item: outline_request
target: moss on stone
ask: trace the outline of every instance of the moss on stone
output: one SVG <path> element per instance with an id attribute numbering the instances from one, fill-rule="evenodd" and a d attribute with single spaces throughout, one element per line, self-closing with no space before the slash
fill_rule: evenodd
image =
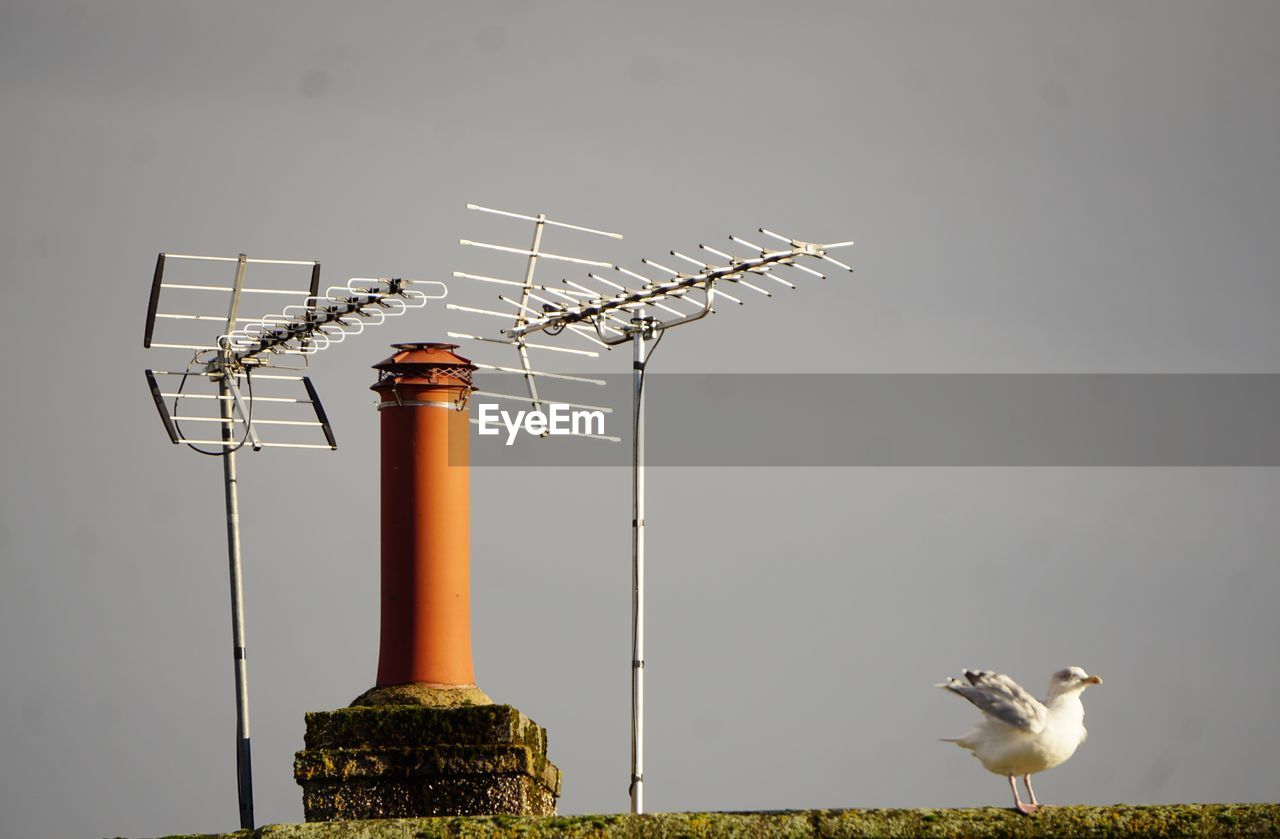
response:
<path id="1" fill-rule="evenodd" d="M 479 745 L 377 748 L 313 749 L 296 753 L 294 775 L 300 784 L 317 780 L 339 782 L 363 778 L 426 778 L 480 775 L 527 775 L 540 781 L 556 796 L 560 792 L 560 772 L 542 756 L 535 754 L 523 745 L 487 744 Z"/>
<path id="2" fill-rule="evenodd" d="M 817 835 L 831 839 L 870 836 L 905 837 L 1054 837 L 1058 836 L 1145 837 L 1264 835 L 1280 829 L 1280 806 L 1271 804 L 1252 805 L 1205 805 L 1082 807 L 1047 807 L 1032 817 L 1025 817 L 1010 810 L 993 808 L 962 810 L 890 810 L 830 811 L 818 815 Z"/>
<path id="3" fill-rule="evenodd" d="M 475 685 L 457 686 L 448 686 L 425 683 L 408 683 L 410 684 L 380 686 L 372 688 L 359 696 L 351 703 L 353 707 L 363 706 L 414 705 L 441 708 L 492 705 L 492 699 Z"/>
<path id="4" fill-rule="evenodd" d="M 385 706 L 357 707 L 321 712 L 310 712 L 305 715 L 306 728 L 305 745 L 306 749 L 366 746 L 415 746 L 427 744 L 485 744 L 502 743 L 523 745 L 536 753 L 546 753 L 547 732 L 511 705 L 492 705 L 440 708 L 421 706 Z"/>
<path id="5" fill-rule="evenodd" d="M 473 775 L 442 777 L 426 782 L 388 778 L 372 778 L 340 783 L 311 782 L 304 790 L 304 811 L 308 820 L 313 823 L 378 819 L 402 819 L 502 813 L 544 816 L 555 815 L 555 798 L 545 786 L 525 775 Z"/>
<path id="6" fill-rule="evenodd" d="M 1030 818 L 1005 809 L 894 809 L 628 815 L 588 815 L 561 817 L 489 816 L 394 819 L 273 825 L 253 831 L 221 835 L 218 839 L 491 839 L 677 839 L 851 839 L 855 837 L 990 837 L 994 839 L 1043 839 L 1063 837 L 1227 837 L 1280 835 L 1280 804 L 1209 804 L 1197 805 L 1085 807 L 1048 807 Z"/>

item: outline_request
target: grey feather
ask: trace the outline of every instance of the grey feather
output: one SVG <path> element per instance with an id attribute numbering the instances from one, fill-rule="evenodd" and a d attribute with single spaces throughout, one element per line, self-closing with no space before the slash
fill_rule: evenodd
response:
<path id="1" fill-rule="evenodd" d="M 970 684 L 965 684 L 954 678 L 949 678 L 947 682 L 937 685 L 965 698 L 989 716 L 1011 726 L 1034 734 L 1044 729 L 1047 716 L 1047 708 L 1008 676 L 988 671 L 973 671 L 967 670 L 963 673 Z"/>

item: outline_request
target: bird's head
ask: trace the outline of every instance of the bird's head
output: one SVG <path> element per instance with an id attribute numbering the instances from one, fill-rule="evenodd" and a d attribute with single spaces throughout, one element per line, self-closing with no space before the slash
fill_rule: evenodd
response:
<path id="1" fill-rule="evenodd" d="M 1076 666 L 1071 666 L 1054 673 L 1050 678 L 1049 696 L 1056 696 L 1068 693 L 1079 693 L 1089 686 L 1102 684 L 1102 679 L 1098 676 L 1088 674 L 1083 668 Z"/>

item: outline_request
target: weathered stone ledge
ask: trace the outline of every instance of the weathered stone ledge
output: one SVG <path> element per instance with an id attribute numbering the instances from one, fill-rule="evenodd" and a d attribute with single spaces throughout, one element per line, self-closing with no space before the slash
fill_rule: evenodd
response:
<path id="1" fill-rule="evenodd" d="M 306 822 L 353 821 L 373 819 L 440 818 L 501 813 L 548 817 L 556 812 L 555 802 L 560 790 L 560 772 L 547 758 L 547 732 L 512 706 L 491 704 L 466 706 L 388 705 L 354 707 L 306 714 L 305 749 L 295 755 L 294 776 L 303 789 L 303 806 Z"/>
<path id="2" fill-rule="evenodd" d="M 675 839 L 680 836 L 695 839 L 851 839 L 855 837 L 998 837 L 1012 839 L 1048 837 L 1089 837 L 1280 836 L 1280 804 L 1204 804 L 1156 806 L 1048 807 L 1030 818 L 1004 809 L 885 809 L 631 815 L 589 815 L 552 817 L 478 816 L 269 825 L 258 829 L 227 834 L 195 834 L 183 839 L 433 839 L 543 839 Z"/>

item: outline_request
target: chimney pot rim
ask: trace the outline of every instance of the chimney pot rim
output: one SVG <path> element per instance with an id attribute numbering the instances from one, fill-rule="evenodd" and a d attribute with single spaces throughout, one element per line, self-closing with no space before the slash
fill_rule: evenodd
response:
<path id="1" fill-rule="evenodd" d="M 393 349 L 404 350 L 408 351 L 437 349 L 450 350 L 458 349 L 461 344 L 445 342 L 428 342 L 408 342 L 396 343 L 391 345 Z"/>

